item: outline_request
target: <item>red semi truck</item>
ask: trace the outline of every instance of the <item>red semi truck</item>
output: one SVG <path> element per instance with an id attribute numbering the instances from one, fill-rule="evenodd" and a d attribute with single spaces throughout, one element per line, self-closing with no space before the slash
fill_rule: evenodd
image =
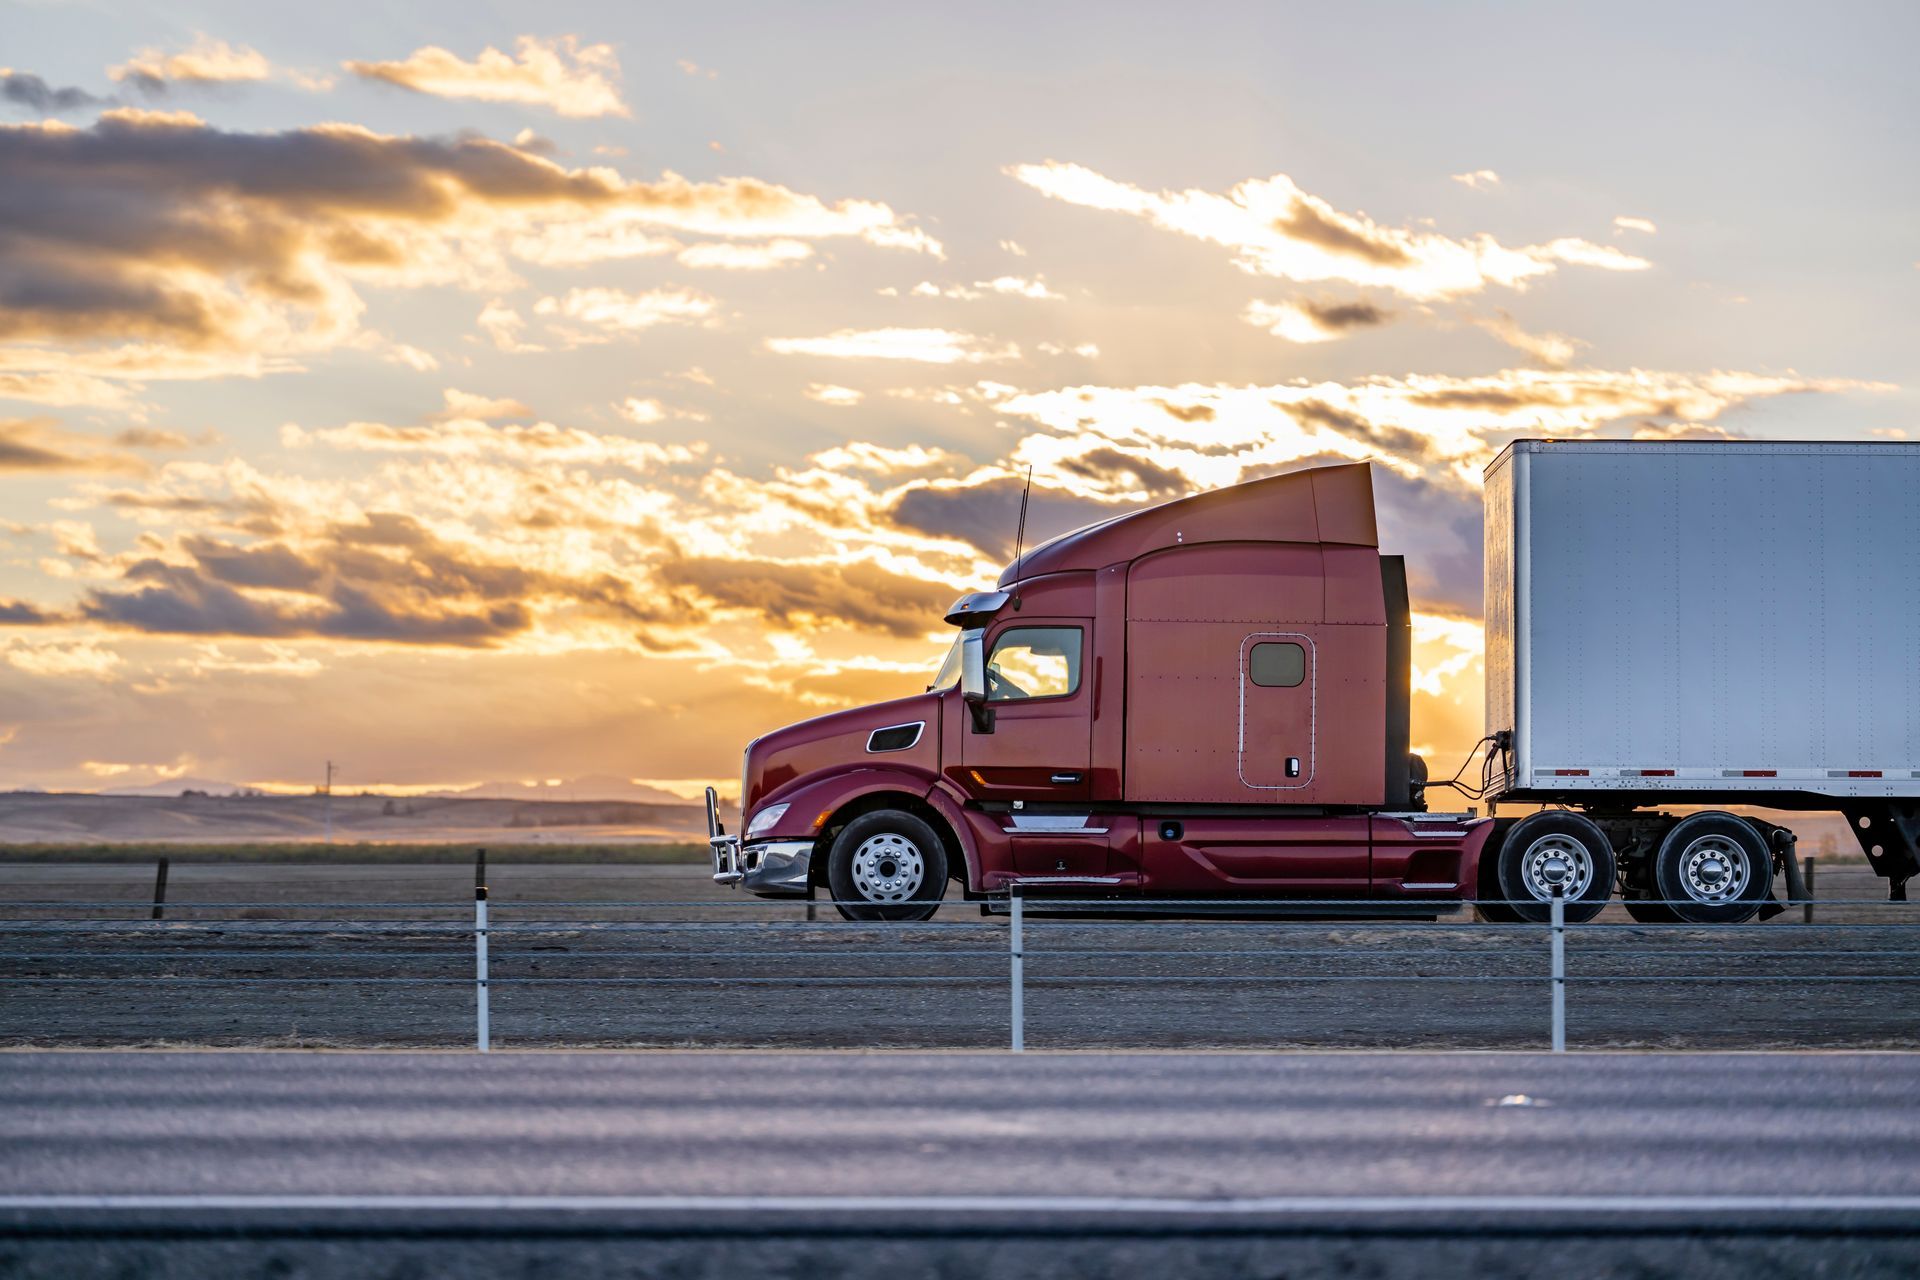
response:
<path id="1" fill-rule="evenodd" d="M 1547 581 L 1601 574 L 1625 552 L 1608 537 L 1641 538 L 1690 487 L 1774 483 L 1784 457 L 1762 446 L 1752 476 L 1725 478 L 1741 449 L 1516 443 L 1487 471 L 1488 731 L 1480 777 L 1462 787 L 1490 812 L 1429 810 L 1425 764 L 1409 753 L 1411 625 L 1404 559 L 1380 553 L 1369 464 L 1319 467 L 1198 494 L 1078 529 L 1017 556 L 992 590 L 963 595 L 945 618 L 960 631 L 926 693 L 808 720 L 757 738 L 744 753 L 740 835 L 726 834 L 712 790 L 707 801 L 715 880 L 767 897 L 830 896 L 848 919 L 913 920 L 929 917 L 951 890 L 994 910 L 1018 892 L 1031 910 L 1184 914 L 1438 915 L 1473 900 L 1492 919 L 1541 919 L 1558 891 L 1572 921 L 1590 918 L 1617 894 L 1640 920 L 1738 921 L 1776 910 L 1774 876 L 1799 877 L 1789 829 L 1721 810 L 1669 814 L 1660 805 L 1740 804 L 1847 811 L 1876 868 L 1899 888 L 1920 864 L 1916 713 L 1881 727 L 1902 769 L 1800 768 L 1798 755 L 1720 768 L 1733 741 L 1654 726 L 1651 764 L 1611 760 L 1634 737 L 1633 700 L 1670 720 L 1689 709 L 1688 635 L 1719 668 L 1744 644 L 1783 644 L 1763 608 L 1742 630 L 1689 621 L 1683 581 L 1670 608 L 1623 621 L 1609 596 L 1589 623 L 1575 604 L 1541 614 Z M 1866 473 L 1910 472 L 1920 453 L 1844 457 Z M 1589 482 L 1604 461 L 1616 467 L 1596 517 Z M 1879 659 L 1899 670 L 1916 628 L 1909 612 L 1900 644 Z M 1583 713 L 1574 731 L 1558 732 L 1552 699 Z M 1529 806 L 1524 816 L 1491 817 L 1498 802 Z M 1771 649 L 1752 659 L 1780 683 Z M 1675 630 L 1674 653 L 1646 630 Z"/>

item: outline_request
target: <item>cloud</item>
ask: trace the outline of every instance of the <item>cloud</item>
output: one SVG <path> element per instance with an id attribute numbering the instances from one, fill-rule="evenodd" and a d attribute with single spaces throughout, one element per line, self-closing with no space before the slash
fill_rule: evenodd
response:
<path id="1" fill-rule="evenodd" d="M 608 331 L 636 331 L 662 324 L 685 324 L 705 322 L 711 319 L 717 305 L 712 297 L 687 289 L 658 289 L 634 293 L 606 287 L 573 288 L 563 297 L 544 297 L 534 307 L 535 314 L 548 317 L 562 317 Z"/>
<path id="2" fill-rule="evenodd" d="M 66 385 L 28 384 L 31 392 L 100 395 L 74 378 L 117 381 L 246 376 L 296 368 L 311 354 L 365 340 L 359 285 L 404 288 L 447 286 L 502 292 L 517 283 L 509 258 L 535 260 L 555 250 L 621 253 L 637 226 L 749 239 L 849 236 L 893 244 L 904 227 L 887 205 L 854 199 L 834 203 L 745 177 L 698 184 L 670 173 L 655 182 L 631 181 L 606 168 L 573 169 L 484 138 L 419 139 L 337 124 L 273 133 L 227 133 L 186 114 L 116 110 L 82 130 L 48 121 L 0 127 L 0 335 L 0 377 L 66 378 Z"/>
<path id="3" fill-rule="evenodd" d="M 804 388 L 803 393 L 807 398 L 826 405 L 842 407 L 858 405 L 865 396 L 858 390 L 837 385 L 814 382 Z"/>
<path id="4" fill-rule="evenodd" d="M 439 46 L 421 47 L 404 60 L 379 62 L 347 61 L 342 67 L 357 76 L 437 97 L 542 106 L 568 118 L 631 117 L 631 111 L 622 100 L 617 85 L 621 68 L 610 44 L 581 45 L 574 35 L 547 41 L 530 35 L 517 38 L 513 55 L 488 45 L 470 62 Z"/>
<path id="5" fill-rule="evenodd" d="M 546 349 L 543 345 L 526 342 L 521 336 L 527 327 L 526 319 L 502 298 L 496 298 L 489 301 L 479 314 L 476 322 L 497 349 L 512 353 L 540 352 Z"/>
<path id="6" fill-rule="evenodd" d="M 177 432 L 147 427 L 131 427 L 118 432 L 113 438 L 113 444 L 126 448 L 138 448 L 158 450 L 185 450 L 193 444 L 187 437 Z"/>
<path id="7" fill-rule="evenodd" d="M 1506 311 L 1497 311 L 1492 317 L 1467 317 L 1467 323 L 1481 329 L 1506 344 L 1529 355 L 1545 367 L 1556 369 L 1566 367 L 1586 343 L 1557 333 L 1534 333 L 1522 329 Z"/>
<path id="8" fill-rule="evenodd" d="M 108 679 L 122 662 L 120 654 L 89 641 L 34 643 L 11 639 L 0 645 L 0 660 L 31 676 L 46 678 L 77 678 Z"/>
<path id="9" fill-rule="evenodd" d="M 57 114 L 101 104 L 105 100 L 77 87 L 52 88 L 41 76 L 0 66 L 0 99 L 45 114 Z"/>
<path id="10" fill-rule="evenodd" d="M 290 423 L 280 430 L 281 443 L 291 449 L 322 447 L 355 452 L 432 454 L 450 457 L 486 457 L 523 465 L 584 465 L 620 467 L 644 473 L 671 464 L 693 462 L 704 454 L 706 445 L 664 445 L 539 421 L 518 423 L 500 420 L 533 417 L 532 410 L 516 401 L 485 398 L 449 388 L 445 393 L 446 409 L 418 424 L 398 426 L 372 422 L 352 422 L 339 427 L 307 430 Z M 639 409 L 628 415 L 636 421 L 657 421 Z M 630 405 L 658 407 L 658 402 L 633 400 Z"/>
<path id="11" fill-rule="evenodd" d="M 1614 249 L 1570 237 L 1509 249 L 1483 233 L 1462 239 L 1381 225 L 1362 213 L 1347 213 L 1306 192 L 1284 174 L 1241 182 L 1224 195 L 1198 190 L 1153 192 L 1111 179 L 1080 165 L 1050 161 L 1013 166 L 1008 173 L 1045 195 L 1075 205 L 1136 216 L 1159 228 L 1228 247 L 1237 266 L 1248 273 L 1310 283 L 1340 281 L 1363 287 L 1385 288 L 1415 300 L 1440 300 L 1478 292 L 1495 285 L 1518 289 L 1566 264 L 1635 271 L 1651 264 Z"/>
<path id="12" fill-rule="evenodd" d="M 1498 173 L 1490 169 L 1480 169 L 1472 171 L 1450 175 L 1451 180 L 1475 190 L 1484 190 L 1500 185 L 1501 179 Z"/>
<path id="13" fill-rule="evenodd" d="M 653 425 L 665 420 L 668 415 L 660 400 L 650 398 L 628 397 L 615 407 L 617 411 L 623 418 L 637 425 Z"/>
<path id="14" fill-rule="evenodd" d="M 469 419 L 488 422 L 506 419 L 534 417 L 534 410 L 516 400 L 483 396 L 449 387 L 443 390 L 444 410 L 431 416 L 430 421 L 442 422 Z"/>
<path id="15" fill-rule="evenodd" d="M 975 335 L 944 329 L 887 328 L 871 330 L 844 329 L 817 338 L 770 338 L 765 342 L 768 349 L 781 354 L 798 354 L 849 359 L 886 359 L 938 364 L 973 363 L 1018 358 L 1019 348 L 1011 343 L 994 348 Z"/>
<path id="16" fill-rule="evenodd" d="M 129 84 L 150 97 L 164 97 L 176 86 L 210 86 L 264 81 L 278 77 L 308 91 L 325 91 L 334 87 L 331 75 L 285 67 L 276 67 L 267 57 L 251 47 L 233 44 L 201 34 L 185 50 L 171 51 L 156 47 L 144 48 L 125 63 L 108 69 L 114 81 Z"/>
<path id="17" fill-rule="evenodd" d="M 951 585 L 910 578 L 870 563 L 717 559 L 666 560 L 655 575 L 670 586 L 688 589 L 717 609 L 749 611 L 785 627 L 801 630 L 852 625 L 903 637 L 923 635 L 943 629 L 940 617 L 956 596 Z"/>
<path id="18" fill-rule="evenodd" d="M 1613 218 L 1613 225 L 1617 230 L 1635 231 L 1647 234 L 1654 234 L 1658 231 L 1656 225 L 1650 220 L 1646 218 L 1622 215 Z"/>
<path id="19" fill-rule="evenodd" d="M 930 281 L 921 281 L 909 291 L 910 295 L 920 297 L 939 297 L 952 300 L 969 301 L 977 300 L 989 294 L 1021 297 L 1033 300 L 1062 300 L 1065 296 L 1054 291 L 1039 277 L 1030 278 L 1006 275 L 989 280 L 975 281 L 972 287 L 957 284 L 942 286 Z"/>
<path id="20" fill-rule="evenodd" d="M 105 627 L 157 634 L 271 639 L 314 638 L 416 645 L 491 647 L 525 633 L 535 625 L 537 603 L 566 606 L 638 626 L 662 619 L 662 611 L 614 574 L 567 574 L 491 557 L 443 537 L 409 515 L 374 511 L 357 520 L 335 522 L 304 547 L 276 541 L 244 545 L 189 534 L 179 545 L 185 561 L 147 558 L 126 567 L 123 586 L 89 590 L 78 607 L 81 617 Z"/>
<path id="21" fill-rule="evenodd" d="M 1358 329 L 1381 326 L 1394 318 L 1395 313 L 1363 299 L 1342 302 L 1295 299 L 1276 304 L 1257 300 L 1249 303 L 1242 317 L 1249 323 L 1265 329 L 1273 335 L 1301 345 L 1334 340 Z"/>
<path id="22" fill-rule="evenodd" d="M 0 419 L 0 474 L 27 472 L 137 472 L 145 470 L 145 464 L 134 456 L 103 447 L 94 439 L 64 429 L 51 418 Z"/>
<path id="23" fill-rule="evenodd" d="M 689 59 L 682 58 L 677 60 L 676 65 L 684 73 L 690 76 L 714 79 L 718 78 L 718 72 L 701 66 Z"/>
<path id="24" fill-rule="evenodd" d="M 813 256 L 814 249 L 804 241 L 784 238 L 760 243 L 708 242 L 687 247 L 676 254 L 676 261 L 686 266 L 705 269 L 744 270 L 766 270 L 795 264 Z"/>
<path id="25" fill-rule="evenodd" d="M 1422 475 L 1470 490 L 1478 485 L 1480 467 L 1508 440 L 1525 435 L 1566 437 L 1593 434 L 1609 424 L 1647 418 L 1709 422 L 1729 410 L 1760 398 L 1802 393 L 1889 390 L 1885 384 L 1730 371 L 1697 374 L 1651 371 L 1509 369 L 1472 377 L 1431 375 L 1262 386 L 1207 385 L 1110 387 L 1078 386 L 1004 396 L 993 403 L 997 413 L 1029 420 L 1045 430 L 1023 437 L 1009 459 L 1016 465 L 1032 464 L 1048 484 L 1068 485 L 1067 461 L 1093 449 L 1112 446 L 1183 475 L 1196 490 L 1234 483 L 1251 471 L 1268 471 L 1308 457 L 1376 458 L 1405 476 Z"/>

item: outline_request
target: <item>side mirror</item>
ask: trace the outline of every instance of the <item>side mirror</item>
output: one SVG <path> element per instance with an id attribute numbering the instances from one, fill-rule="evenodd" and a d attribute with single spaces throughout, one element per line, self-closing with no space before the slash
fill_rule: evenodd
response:
<path id="1" fill-rule="evenodd" d="M 991 733 L 993 729 L 993 710 L 988 704 L 988 683 L 986 665 L 985 628 L 973 628 L 962 633 L 960 686 L 963 699 L 971 711 L 974 730 L 980 733 Z"/>

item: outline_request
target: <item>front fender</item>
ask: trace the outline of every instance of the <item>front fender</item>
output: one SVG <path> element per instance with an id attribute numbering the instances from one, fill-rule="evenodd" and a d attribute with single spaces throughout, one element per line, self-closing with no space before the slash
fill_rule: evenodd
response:
<path id="1" fill-rule="evenodd" d="M 835 772 L 829 776 L 795 781 L 764 798 L 755 813 L 773 804 L 788 804 L 788 809 L 772 827 L 755 835 L 752 839 L 815 839 L 830 817 L 847 804 L 869 794 L 892 791 L 923 798 L 932 786 L 932 776 L 916 769 L 870 768 Z"/>

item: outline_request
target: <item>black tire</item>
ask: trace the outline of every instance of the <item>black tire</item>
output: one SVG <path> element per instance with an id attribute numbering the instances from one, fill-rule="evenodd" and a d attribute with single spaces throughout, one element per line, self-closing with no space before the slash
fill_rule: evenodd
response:
<path id="1" fill-rule="evenodd" d="M 904 922 L 926 920 L 936 912 L 948 884 L 948 867 L 945 847 L 939 835 L 924 819 L 898 810 L 883 810 L 862 815 L 846 825 L 835 840 L 828 855 L 827 879 L 839 912 L 847 920 Z"/>
<path id="2" fill-rule="evenodd" d="M 1771 897 L 1772 853 L 1750 823 L 1725 812 L 1703 812 L 1684 818 L 1666 834 L 1654 859 L 1652 882 L 1655 893 L 1676 921 L 1695 924 L 1738 923 L 1751 919 Z"/>
<path id="3" fill-rule="evenodd" d="M 1495 881 L 1498 890 L 1495 906 L 1525 922 L 1544 922 L 1550 918 L 1550 892 L 1543 867 L 1555 854 L 1573 864 L 1573 884 L 1565 904 L 1564 919 L 1571 924 L 1591 920 L 1604 909 L 1612 893 L 1616 862 L 1606 834 L 1588 818 L 1568 811 L 1548 810 L 1528 816 L 1509 830 L 1496 858 Z"/>

